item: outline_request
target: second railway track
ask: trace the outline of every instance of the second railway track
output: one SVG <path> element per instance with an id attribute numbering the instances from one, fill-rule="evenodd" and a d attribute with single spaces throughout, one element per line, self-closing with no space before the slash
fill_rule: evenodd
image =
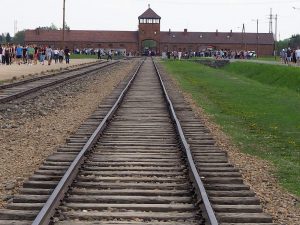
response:
<path id="1" fill-rule="evenodd" d="M 224 196 L 238 194 L 247 198 L 251 192 L 240 183 L 240 179 L 235 170 L 230 168 L 226 163 L 223 154 L 217 152 L 211 140 L 206 140 L 197 142 L 192 141 L 192 146 L 198 146 L 199 151 L 194 154 L 197 166 L 200 160 L 203 169 L 202 176 L 213 177 L 204 185 L 209 188 L 209 193 L 204 190 L 196 169 L 189 158 L 189 147 L 185 139 L 180 139 L 183 134 L 181 128 L 176 126 L 177 118 L 171 113 L 173 109 L 166 99 L 152 62 L 148 59 L 141 67 L 136 77 L 124 98 L 122 103 L 115 103 L 120 108 L 113 112 L 109 107 L 117 96 L 116 92 L 104 104 L 101 110 L 97 110 L 93 116 L 80 127 L 77 133 L 68 139 L 67 145 L 60 148 L 57 153 L 49 157 L 35 174 L 26 182 L 18 195 L 14 197 L 12 203 L 7 204 L 7 209 L 0 210 L 0 224 L 13 224 L 20 225 L 35 224 L 48 224 L 49 218 L 55 224 L 61 225 L 130 224 L 168 225 L 221 224 L 260 224 L 269 225 L 273 222 L 270 217 L 262 213 L 257 206 L 257 202 L 247 203 L 233 206 L 234 200 L 224 200 Z M 238 184 L 231 185 L 235 190 L 230 191 L 230 185 L 214 184 L 218 169 L 221 174 L 228 171 L 234 178 L 226 177 L 229 182 L 238 180 Z M 187 121 L 185 128 L 189 135 L 197 133 L 194 121 Z M 73 178 L 66 178 L 65 172 L 70 173 L 70 166 L 74 166 Z M 206 198 L 207 192 L 213 202 L 213 211 Z M 82 159 L 82 164 L 74 165 L 76 157 Z M 78 153 L 84 150 L 90 150 L 86 153 L 82 152 L 82 157 L 78 157 Z M 107 110 L 111 113 L 110 117 L 106 116 Z M 92 132 L 98 128 L 98 135 Z M 65 178 L 71 180 L 63 184 Z M 104 120 L 109 118 L 109 124 Z M 54 201 L 48 199 L 51 193 L 51 197 Z M 93 133 L 94 139 L 90 138 Z M 253 205 L 248 207 L 244 204 Z"/>
<path id="2" fill-rule="evenodd" d="M 66 71 L 51 75 L 44 76 L 23 81 L 5 85 L 0 86 L 0 103 L 5 103 L 27 95 L 46 88 L 65 82 L 96 71 L 103 68 L 116 64 L 118 61 L 114 62 L 107 62 L 95 63 L 90 65 L 77 68 L 70 71 Z"/>

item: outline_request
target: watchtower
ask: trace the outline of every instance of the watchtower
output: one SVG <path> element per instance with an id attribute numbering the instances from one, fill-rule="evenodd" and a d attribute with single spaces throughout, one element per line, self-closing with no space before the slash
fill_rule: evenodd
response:
<path id="1" fill-rule="evenodd" d="M 139 21 L 139 47 L 141 54 L 146 54 L 150 51 L 155 53 L 156 54 L 160 54 L 159 50 L 160 48 L 160 25 L 161 17 L 154 12 L 150 7 L 150 5 L 148 5 L 148 9 L 141 15 L 138 17 Z"/>

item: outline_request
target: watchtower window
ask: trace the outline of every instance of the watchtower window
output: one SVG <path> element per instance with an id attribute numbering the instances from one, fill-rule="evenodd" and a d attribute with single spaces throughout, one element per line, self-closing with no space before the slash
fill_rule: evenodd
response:
<path id="1" fill-rule="evenodd" d="M 141 24 L 146 24 L 144 23 L 153 24 L 159 24 L 160 23 L 160 19 L 141 19 L 139 20 Z"/>

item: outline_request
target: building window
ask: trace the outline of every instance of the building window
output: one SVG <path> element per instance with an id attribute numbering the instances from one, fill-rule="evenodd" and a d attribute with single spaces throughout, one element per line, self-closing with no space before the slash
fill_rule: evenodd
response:
<path id="1" fill-rule="evenodd" d="M 109 47 L 112 48 L 113 46 L 112 42 L 111 44 L 110 42 Z"/>
<path id="2" fill-rule="evenodd" d="M 120 47 L 124 47 L 124 44 L 120 44 Z"/>

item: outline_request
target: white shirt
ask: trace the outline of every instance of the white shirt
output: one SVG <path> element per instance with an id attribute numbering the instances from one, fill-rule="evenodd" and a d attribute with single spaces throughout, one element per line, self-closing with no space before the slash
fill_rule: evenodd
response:
<path id="1" fill-rule="evenodd" d="M 300 49 L 297 49 L 295 52 L 297 58 L 300 58 Z"/>

